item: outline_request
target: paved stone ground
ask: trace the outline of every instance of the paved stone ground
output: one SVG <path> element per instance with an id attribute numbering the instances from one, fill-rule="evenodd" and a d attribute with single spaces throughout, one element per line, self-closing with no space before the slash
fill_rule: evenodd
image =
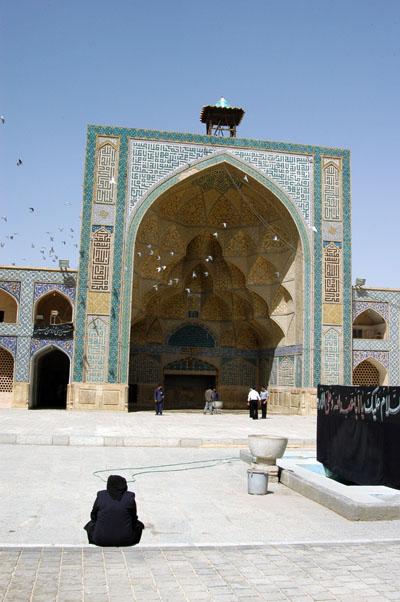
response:
<path id="1" fill-rule="evenodd" d="M 153 412 L 122 413 L 118 412 L 69 412 L 57 410 L 22 410 L 0 409 L 0 443 L 72 445 L 147 446 L 176 447 L 245 445 L 249 434 L 286 435 L 290 444 L 311 447 L 315 445 L 316 423 L 316 416 L 282 416 L 270 414 L 267 419 L 255 421 L 248 418 L 248 412 L 205 415 L 201 412 L 186 413 L 165 411 L 162 416 L 155 416 Z"/>
<path id="2" fill-rule="evenodd" d="M 247 465 L 242 461 L 210 462 L 239 456 L 239 449 L 223 448 L 225 438 L 245 440 L 249 433 L 289 434 L 293 441 L 313 441 L 315 417 L 273 417 L 268 421 L 251 422 L 246 415 L 167 414 L 161 418 L 148 413 L 132 414 L 0 410 L 0 432 L 22 437 L 42 435 L 103 438 L 81 446 L 72 442 L 55 445 L 29 445 L 29 439 L 14 441 L 25 445 L 0 444 L 0 600 L 24 602 L 114 602 L 160 600 L 174 602 L 204 600 L 216 601 L 285 600 L 340 600 L 344 602 L 400 600 L 400 529 L 397 521 L 352 523 L 279 484 L 270 484 L 268 496 L 250 496 L 247 492 Z M 129 486 L 136 492 L 139 516 L 146 525 L 141 544 L 135 548 L 96 548 L 87 544 L 82 526 L 87 520 L 96 491 L 101 488 L 110 471 L 132 478 L 132 472 L 141 472 Z M 122 436 L 150 439 L 157 433 L 158 447 L 107 446 L 105 437 L 117 437 Z M 168 438 L 205 440 L 211 437 L 211 448 L 163 446 Z M 187 467 L 183 462 L 203 462 L 204 468 L 173 472 L 156 472 L 159 464 L 179 464 L 178 469 Z"/>
<path id="3" fill-rule="evenodd" d="M 103 602 L 154 601 L 177 602 L 202 600 L 215 602 L 269 600 L 288 600 L 295 602 L 318 600 L 338 600 L 343 602 L 400 600 L 400 542 L 371 543 L 357 543 L 316 545 L 308 544 L 256 546 L 232 546 L 178 547 L 89 549 L 69 548 L 16 548 L 0 549 L 0 591 L 4 601 L 61 602 Z"/>

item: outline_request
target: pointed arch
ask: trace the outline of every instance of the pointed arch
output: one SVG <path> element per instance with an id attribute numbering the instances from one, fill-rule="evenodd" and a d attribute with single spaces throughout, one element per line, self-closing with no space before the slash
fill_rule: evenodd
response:
<path id="1" fill-rule="evenodd" d="M 10 351 L 4 347 L 0 345 L 0 393 L 11 393 L 13 389 L 14 367 L 14 358 Z"/>
<path id="2" fill-rule="evenodd" d="M 0 302 L 1 322 L 15 324 L 13 323 L 17 323 L 18 317 L 18 309 L 19 305 L 15 297 L 5 290 L 0 288 Z"/>
<path id="3" fill-rule="evenodd" d="M 50 324 L 51 311 L 58 311 L 56 323 L 69 323 L 73 321 L 74 313 L 74 306 L 70 298 L 62 291 L 54 287 L 36 299 L 33 309 L 33 320 L 35 324 L 39 323 L 44 324 Z M 42 318 L 38 318 L 38 316 L 43 316 Z"/>
<path id="4" fill-rule="evenodd" d="M 387 339 L 388 327 L 385 317 L 377 310 L 371 307 L 368 307 L 358 314 L 353 321 L 353 339 Z"/>
<path id="5" fill-rule="evenodd" d="M 358 386 L 383 386 L 388 384 L 388 370 L 375 358 L 370 356 L 360 362 L 353 368 L 353 385 Z"/>

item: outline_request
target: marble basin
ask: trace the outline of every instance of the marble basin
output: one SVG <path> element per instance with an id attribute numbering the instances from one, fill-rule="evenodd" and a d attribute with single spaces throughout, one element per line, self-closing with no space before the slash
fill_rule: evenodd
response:
<path id="1" fill-rule="evenodd" d="M 283 457 L 288 441 L 287 437 L 268 435 L 248 435 L 249 448 L 252 456 L 256 457 L 257 461 L 273 465 L 276 463 L 276 459 Z"/>

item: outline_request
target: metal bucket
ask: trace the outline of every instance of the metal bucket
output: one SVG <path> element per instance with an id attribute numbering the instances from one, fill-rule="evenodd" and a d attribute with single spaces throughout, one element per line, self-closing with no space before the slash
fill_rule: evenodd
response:
<path id="1" fill-rule="evenodd" d="M 249 468 L 247 472 L 248 476 L 248 494 L 257 495 L 263 495 L 267 494 L 268 488 L 268 473 L 264 472 L 255 471 Z"/>

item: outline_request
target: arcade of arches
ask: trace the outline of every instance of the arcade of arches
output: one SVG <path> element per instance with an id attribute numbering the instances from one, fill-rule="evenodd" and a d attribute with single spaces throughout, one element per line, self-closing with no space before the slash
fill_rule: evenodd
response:
<path id="1" fill-rule="evenodd" d="M 249 385 L 267 385 L 274 353 L 277 348 L 301 343 L 303 335 L 303 270 L 300 238 L 291 216 L 278 198 L 262 185 L 231 166 L 227 167 L 219 165 L 199 175 L 188 177 L 158 198 L 145 213 L 138 230 L 135 244 L 132 301 L 130 379 L 131 401 L 137 402 L 137 407 L 146 407 L 146 401 L 151 400 L 154 387 L 158 382 L 165 382 L 168 387 L 168 407 L 202 407 L 204 399 L 204 388 L 214 383 L 227 407 L 244 407 Z"/>

